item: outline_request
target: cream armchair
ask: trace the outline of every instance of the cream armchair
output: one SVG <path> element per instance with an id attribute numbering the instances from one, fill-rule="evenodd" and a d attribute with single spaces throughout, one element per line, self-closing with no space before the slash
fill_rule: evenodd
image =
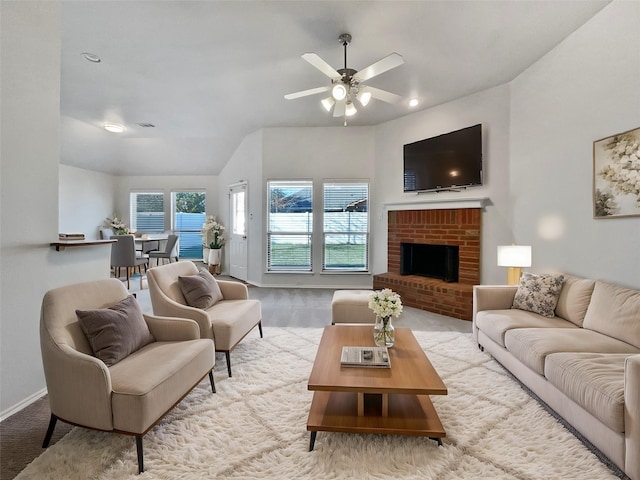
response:
<path id="1" fill-rule="evenodd" d="M 216 352 L 225 352 L 229 378 L 232 376 L 231 369 L 230 352 L 254 327 L 258 326 L 261 339 L 263 335 L 261 320 L 261 303 L 257 300 L 248 298 L 248 289 L 244 284 L 232 281 L 217 281 L 224 299 L 219 301 L 209 308 L 205 310 L 189 306 L 178 284 L 178 277 L 198 274 L 198 269 L 192 261 L 180 261 L 149 269 L 147 275 L 149 290 L 154 314 L 175 317 L 188 318 L 196 321 L 199 325 L 201 338 L 210 338 L 214 340 Z"/>
<path id="2" fill-rule="evenodd" d="M 127 298 L 129 292 L 117 278 L 97 281 L 57 288 L 46 293 L 42 305 L 40 327 L 41 350 L 51 412 L 49 427 L 42 448 L 48 447 L 57 420 L 88 428 L 135 436 L 137 451 L 139 472 L 144 471 L 142 438 L 159 420 L 208 375 L 214 394 L 215 388 L 212 372 L 215 360 L 213 347 L 210 341 L 200 339 L 199 328 L 195 322 L 179 318 L 165 318 L 143 315 L 150 332 L 155 340 L 109 367 L 94 355 L 90 344 L 79 323 L 76 310 L 90 310 L 107 308 Z"/>

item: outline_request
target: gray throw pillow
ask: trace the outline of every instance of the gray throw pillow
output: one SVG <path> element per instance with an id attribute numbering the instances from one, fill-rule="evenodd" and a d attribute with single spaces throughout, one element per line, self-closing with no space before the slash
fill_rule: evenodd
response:
<path id="1" fill-rule="evenodd" d="M 209 308 L 224 298 L 220 289 L 214 277 L 206 270 L 201 270 L 198 274 L 187 276 L 178 276 L 178 282 L 179 286 L 186 300 L 188 305 L 196 308 L 205 309 Z"/>
<path id="2" fill-rule="evenodd" d="M 84 310 L 75 310 L 81 328 L 88 340 L 95 356 L 104 362 L 107 366 L 111 366 L 146 345 L 155 341 L 143 317 L 142 310 L 134 297 L 131 295 L 116 304 L 106 309 Z"/>
<path id="3" fill-rule="evenodd" d="M 520 279 L 513 303 L 512 308 L 533 312 L 548 317 L 555 317 L 555 310 L 562 287 L 564 279 L 564 275 L 559 275 L 545 274 L 537 275 L 525 272 Z"/>

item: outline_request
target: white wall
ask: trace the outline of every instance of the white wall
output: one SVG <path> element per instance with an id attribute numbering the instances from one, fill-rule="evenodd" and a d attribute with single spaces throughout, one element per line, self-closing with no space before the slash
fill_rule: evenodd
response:
<path id="1" fill-rule="evenodd" d="M 263 130 L 263 158 L 262 187 L 265 192 L 267 180 L 305 179 L 313 181 L 314 191 L 314 205 L 322 205 L 322 185 L 324 180 L 357 179 L 374 181 L 374 129 L 370 127 L 331 127 L 329 128 L 271 128 Z M 260 274 L 260 284 L 266 286 L 280 286 L 303 285 L 307 287 L 334 287 L 344 286 L 370 288 L 372 284 L 372 276 L 364 274 L 329 274 L 321 273 L 322 257 L 322 248 L 313 248 L 313 258 L 314 272 L 310 274 L 265 273 L 266 243 L 264 233 L 260 240 L 261 255 L 259 268 Z M 322 216 L 315 215 L 313 243 L 318 246 L 322 245 Z M 267 214 L 266 193 L 262 193 L 260 214 L 264 220 Z"/>
<path id="2" fill-rule="evenodd" d="M 262 180 L 262 145 L 263 131 L 259 130 L 245 137 L 221 172 L 218 178 L 220 214 L 218 220 L 228 229 L 230 224 L 229 191 L 229 186 L 246 181 L 248 190 L 247 253 L 247 282 L 260 285 L 262 270 L 261 247 L 264 236 L 264 221 L 261 211 L 264 194 L 264 188 Z M 228 255 L 223 254 L 222 272 L 229 272 L 229 260 Z M 227 229 L 227 239 L 229 234 Z"/>
<path id="3" fill-rule="evenodd" d="M 615 1 L 607 6 L 586 24 L 512 82 L 511 133 L 511 189 L 514 205 L 513 225 L 516 241 L 533 246 L 533 266 L 539 270 L 559 270 L 586 277 L 599 278 L 640 289 L 640 217 L 593 220 L 592 201 L 592 141 L 640 126 L 640 2 Z"/>
<path id="4" fill-rule="evenodd" d="M 58 239 L 58 194 L 60 95 L 60 20 L 59 3 L 51 1 L 34 2 L 1 2 L 0 54 L 2 63 L 0 100 L 1 110 L 1 168 L 0 309 L 1 346 L 0 417 L 4 417 L 38 397 L 45 387 L 39 344 L 39 321 L 41 302 L 46 291 L 59 286 L 107 277 L 109 269 L 109 250 L 103 246 L 71 248 L 58 253 L 48 244 Z"/>
<path id="5" fill-rule="evenodd" d="M 113 214 L 115 202 L 114 187 L 114 177 L 108 174 L 91 171 L 71 166 L 59 165 L 59 232 L 83 232 L 86 239 L 99 239 L 99 229 L 103 226 L 105 219 Z"/>
<path id="6" fill-rule="evenodd" d="M 144 191 L 164 193 L 165 230 L 170 230 L 172 214 L 171 209 L 171 193 L 177 191 L 204 190 L 206 194 L 206 215 L 219 216 L 218 177 L 216 176 L 114 176 L 115 194 L 114 212 L 118 214 L 119 218 L 123 219 L 127 225 L 131 226 L 130 217 L 130 193 L 134 191 L 139 192 Z"/>
<path id="7" fill-rule="evenodd" d="M 379 125 L 375 132 L 375 162 L 376 180 L 372 195 L 371 210 L 375 236 L 373 270 L 375 274 L 387 271 L 387 203 L 405 203 L 422 202 L 417 208 L 430 207 L 429 203 L 474 198 L 489 198 L 489 203 L 484 209 L 482 216 L 481 249 L 481 283 L 506 283 L 506 268 L 497 267 L 497 244 L 511 244 L 515 239 L 510 226 L 509 161 L 509 114 L 510 98 L 508 85 L 503 85 Z M 457 192 L 425 193 L 419 194 L 403 192 L 403 145 L 409 143 L 481 123 L 483 131 L 483 186 L 473 187 Z M 446 204 L 446 208 L 460 208 L 453 202 Z"/>

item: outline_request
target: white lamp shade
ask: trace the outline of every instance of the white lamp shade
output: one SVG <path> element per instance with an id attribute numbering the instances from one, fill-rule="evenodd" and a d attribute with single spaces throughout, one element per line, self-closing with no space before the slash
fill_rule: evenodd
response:
<path id="1" fill-rule="evenodd" d="M 332 91 L 332 95 L 335 100 L 341 100 L 345 98 L 347 94 L 347 91 L 345 86 L 342 83 L 338 83 L 333 86 Z"/>
<path id="2" fill-rule="evenodd" d="M 355 105 L 351 102 L 350 101 L 346 103 L 345 111 L 345 115 L 348 116 L 353 116 L 357 111 Z"/>
<path id="3" fill-rule="evenodd" d="M 512 245 L 508 246 L 497 246 L 497 262 L 498 266 L 511 267 L 530 267 L 532 257 L 531 246 Z"/>
<path id="4" fill-rule="evenodd" d="M 322 105 L 328 113 L 329 111 L 330 113 L 331 109 L 335 103 L 335 101 L 332 97 L 328 97 L 320 101 Z"/>
<path id="5" fill-rule="evenodd" d="M 362 106 L 366 106 L 368 104 L 372 97 L 372 95 L 370 91 L 362 90 L 360 90 L 357 95 L 356 97 L 361 104 Z"/>

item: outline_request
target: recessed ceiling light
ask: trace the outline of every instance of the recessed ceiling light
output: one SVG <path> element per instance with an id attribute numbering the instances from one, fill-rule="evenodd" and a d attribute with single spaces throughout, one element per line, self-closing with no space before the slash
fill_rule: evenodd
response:
<path id="1" fill-rule="evenodd" d="M 417 98 L 414 98 L 410 99 L 409 104 L 410 107 L 414 107 L 418 106 L 421 102 L 421 99 L 416 97 Z"/>
<path id="2" fill-rule="evenodd" d="M 99 63 L 101 62 L 101 58 L 96 55 L 91 53 L 86 52 L 81 54 L 83 58 L 84 58 L 89 61 L 95 63 Z"/>
<path id="3" fill-rule="evenodd" d="M 121 133 L 125 131 L 125 127 L 123 125 L 114 123 L 107 122 L 103 124 L 104 129 L 110 132 L 117 133 Z"/>

